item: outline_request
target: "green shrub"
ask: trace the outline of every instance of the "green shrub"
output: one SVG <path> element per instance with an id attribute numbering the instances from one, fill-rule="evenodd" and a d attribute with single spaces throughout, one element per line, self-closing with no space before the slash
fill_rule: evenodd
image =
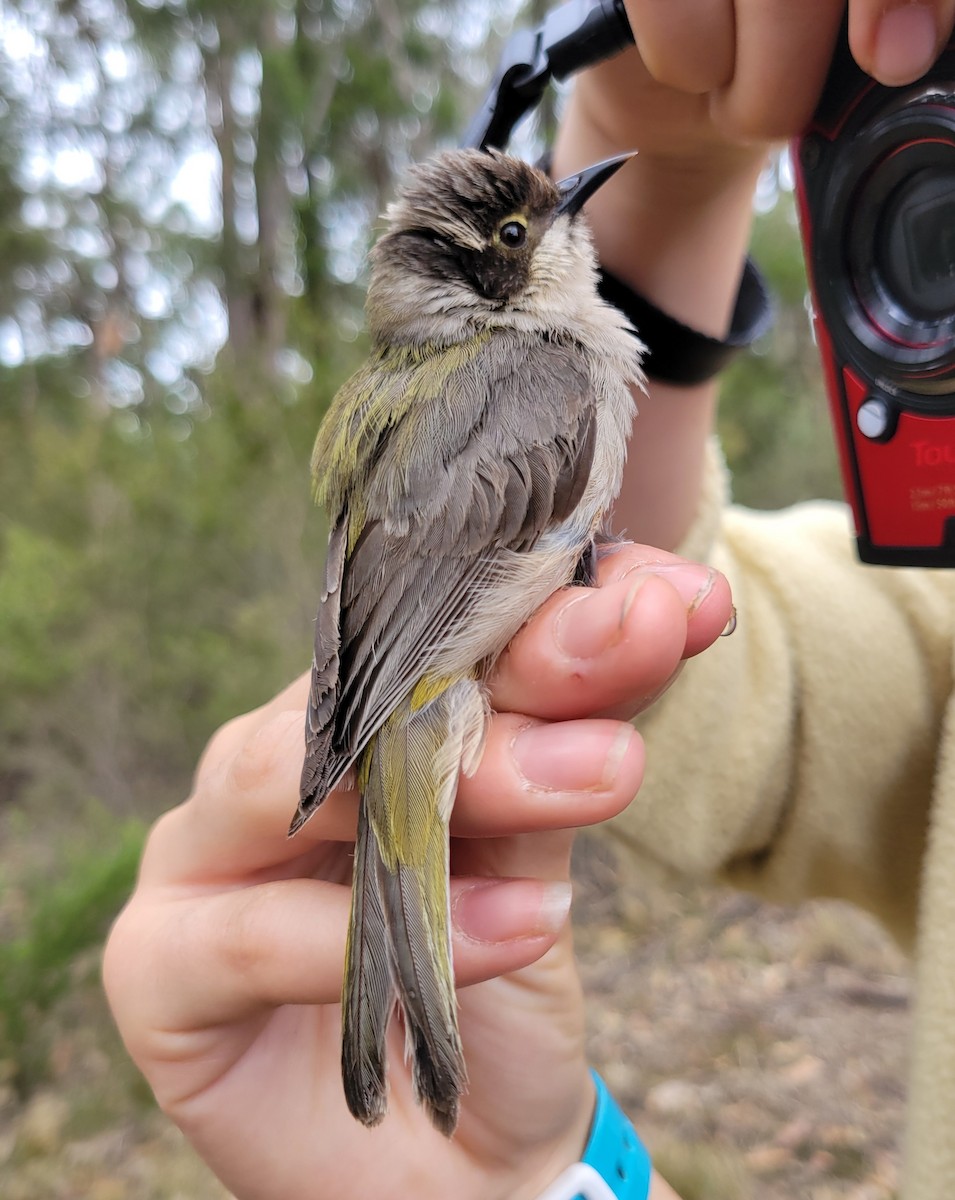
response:
<path id="1" fill-rule="evenodd" d="M 6 1062 L 18 1091 L 28 1093 L 47 1074 L 47 1050 L 44 1018 L 70 986 L 73 967 L 82 953 L 98 946 L 133 887 L 144 837 L 143 825 L 131 821 L 117 828 L 108 844 L 83 840 L 80 845 L 54 855 L 55 868 L 63 873 L 52 881 L 47 872 L 34 873 L 23 885 L 22 926 L 12 937 L 0 943 L 0 1061 Z"/>

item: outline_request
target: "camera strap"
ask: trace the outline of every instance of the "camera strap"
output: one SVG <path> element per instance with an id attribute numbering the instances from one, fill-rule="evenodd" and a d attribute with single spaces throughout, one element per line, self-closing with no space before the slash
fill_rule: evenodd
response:
<path id="1" fill-rule="evenodd" d="M 643 368 L 648 377 L 660 382 L 684 386 L 698 385 L 716 376 L 738 354 L 768 330 L 772 322 L 772 308 L 766 283 L 752 259 L 747 256 L 729 330 L 724 341 L 707 335 L 679 321 L 630 288 L 609 271 L 601 270 L 599 288 L 602 297 L 629 318 L 646 347 Z"/>

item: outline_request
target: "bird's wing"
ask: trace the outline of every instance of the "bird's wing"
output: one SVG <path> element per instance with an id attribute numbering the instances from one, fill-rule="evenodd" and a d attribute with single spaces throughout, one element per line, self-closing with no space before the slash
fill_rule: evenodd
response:
<path id="1" fill-rule="evenodd" d="M 408 388 L 419 387 L 418 399 L 398 424 L 384 431 L 372 455 L 360 494 L 350 495 L 333 529 L 331 548 L 341 559 L 341 579 L 334 559 L 316 629 L 316 653 L 308 720 L 308 743 L 297 829 L 348 769 L 391 712 L 423 676 L 453 638 L 466 635 L 476 594 L 493 584 L 508 556 L 531 549 L 543 533 L 564 521 L 578 505 L 589 476 L 596 436 L 596 409 L 587 363 L 576 347 L 503 334 L 490 339 L 473 360 L 447 376 L 431 397 L 421 380 L 408 379 Z M 355 528 L 355 509 L 361 505 L 360 533 L 349 538 L 346 531 Z"/>
<path id="2" fill-rule="evenodd" d="M 333 527 L 330 535 L 325 564 L 325 584 L 316 620 L 310 688 L 306 712 L 306 752 L 300 786 L 301 795 L 312 795 L 322 786 L 321 773 L 332 756 L 331 740 L 334 732 L 334 718 L 340 690 L 340 629 L 343 575 L 347 542 L 347 524 L 340 519 Z"/>

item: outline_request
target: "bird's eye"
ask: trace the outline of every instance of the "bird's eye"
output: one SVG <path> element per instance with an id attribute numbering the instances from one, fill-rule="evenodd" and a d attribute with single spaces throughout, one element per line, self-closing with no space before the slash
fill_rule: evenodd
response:
<path id="1" fill-rule="evenodd" d="M 527 229 L 524 222 L 514 218 L 510 218 L 499 227 L 498 236 L 501 244 L 508 249 L 517 249 L 524 245 L 527 235 Z"/>

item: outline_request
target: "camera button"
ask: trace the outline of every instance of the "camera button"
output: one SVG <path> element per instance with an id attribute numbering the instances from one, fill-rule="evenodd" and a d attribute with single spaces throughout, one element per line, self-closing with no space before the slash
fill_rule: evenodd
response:
<path id="1" fill-rule="evenodd" d="M 888 407 L 885 402 L 877 398 L 870 398 L 861 405 L 856 414 L 856 424 L 861 434 L 867 438 L 874 440 L 884 437 L 889 428 L 890 422 L 890 415 Z"/>

